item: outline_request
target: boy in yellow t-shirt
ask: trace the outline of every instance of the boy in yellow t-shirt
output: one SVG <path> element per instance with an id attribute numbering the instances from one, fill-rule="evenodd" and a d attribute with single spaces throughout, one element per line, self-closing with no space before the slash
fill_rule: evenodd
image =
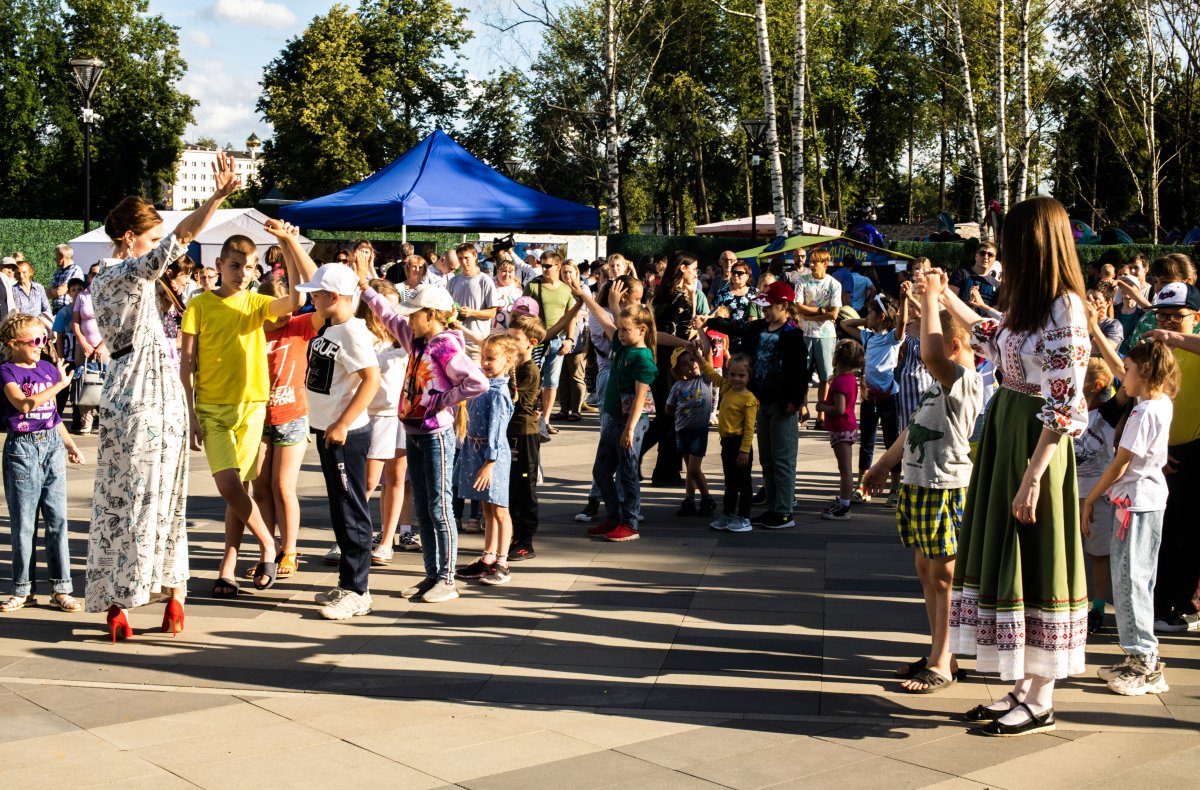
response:
<path id="1" fill-rule="evenodd" d="M 247 290 L 254 276 L 257 254 L 253 240 L 239 234 L 226 239 L 216 263 L 222 280 L 219 289 L 198 294 L 189 302 L 182 321 L 181 376 L 189 409 L 191 446 L 194 451 L 204 448 L 215 483 L 226 503 L 225 550 L 213 595 L 220 598 L 237 596 L 236 560 L 245 526 L 249 528 L 262 547 L 262 559 L 253 572 L 256 589 L 266 589 L 274 583 L 277 567 L 275 543 L 247 489 L 253 479 L 269 391 L 266 342 L 262 326 L 267 319 L 289 314 L 300 307 L 302 295 L 295 291 L 275 299 Z M 290 282 L 303 282 L 306 274 L 297 271 L 294 261 L 285 257 Z"/>

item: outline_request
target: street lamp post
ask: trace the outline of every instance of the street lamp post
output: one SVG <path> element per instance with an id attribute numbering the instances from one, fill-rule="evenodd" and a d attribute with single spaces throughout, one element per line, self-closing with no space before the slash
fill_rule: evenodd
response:
<path id="1" fill-rule="evenodd" d="M 751 237 L 751 245 L 757 240 L 757 217 L 754 205 L 755 169 L 759 163 L 762 138 L 766 131 L 768 124 L 767 119 L 746 119 L 741 122 L 747 137 L 751 154 L 750 191 Z"/>
<path id="2" fill-rule="evenodd" d="M 85 187 L 84 232 L 90 231 L 90 137 L 92 124 L 96 121 L 101 120 L 100 116 L 91 109 L 91 100 L 106 65 L 104 61 L 96 58 L 73 58 L 68 61 L 75 81 L 83 96 L 82 118 L 84 126 Z"/>

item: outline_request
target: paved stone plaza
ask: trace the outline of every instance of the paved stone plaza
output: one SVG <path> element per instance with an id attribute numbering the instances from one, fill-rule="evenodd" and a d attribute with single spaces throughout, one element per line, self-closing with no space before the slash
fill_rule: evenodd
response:
<path id="1" fill-rule="evenodd" d="M 208 598 L 221 548 L 221 505 L 200 454 L 194 454 L 190 503 L 193 578 L 185 632 L 175 639 L 160 632 L 161 605 L 131 612 L 134 640 L 111 646 L 102 615 L 67 615 L 42 605 L 0 619 L 0 786 L 205 788 L 535 788 L 990 787 L 1193 787 L 1200 770 L 1200 634 L 1169 635 L 1161 643 L 1171 690 L 1160 697 L 1120 698 L 1091 675 L 1064 683 L 1056 693 L 1057 733 L 1014 739 L 973 736 L 954 714 L 1005 693 L 997 679 L 976 676 L 934 695 L 902 695 L 890 675 L 897 664 L 924 655 L 926 624 L 910 553 L 897 544 L 893 513 L 879 505 L 859 506 L 850 523 L 824 522 L 817 515 L 836 485 L 836 470 L 823 434 L 802 431 L 797 528 L 740 535 L 712 532 L 704 519 L 675 519 L 680 491 L 648 488 L 642 541 L 617 545 L 590 540 L 572 519 L 586 493 L 597 427 L 586 417 L 544 445 L 543 521 L 536 559 L 514 565 L 513 583 L 496 589 L 464 585 L 461 600 L 437 606 L 410 604 L 397 594 L 420 577 L 420 554 L 398 554 L 394 565 L 372 573 L 373 614 L 347 622 L 322 621 L 311 596 L 337 580 L 320 558 L 332 541 L 314 449 L 300 478 L 304 513 L 299 574 L 262 593 L 245 583 L 240 601 Z M 81 595 L 93 467 L 69 471 L 76 590 Z M 1119 655 L 1113 633 L 1088 646 L 1089 671 Z M 459 555 L 469 561 L 481 546 L 481 536 L 463 536 Z M 3 519 L 1 579 L 10 578 L 7 518 Z M 80 441 L 93 462 L 95 438 Z M 719 479 L 719 459 L 713 454 L 708 469 Z"/>

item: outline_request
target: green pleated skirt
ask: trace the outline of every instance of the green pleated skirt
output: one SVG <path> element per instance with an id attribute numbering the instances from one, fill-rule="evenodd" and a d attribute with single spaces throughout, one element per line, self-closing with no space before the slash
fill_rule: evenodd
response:
<path id="1" fill-rule="evenodd" d="M 959 541 L 951 603 L 950 648 L 955 654 L 976 656 L 979 672 L 996 672 L 1006 681 L 1033 675 L 1058 679 L 1084 672 L 1087 614 L 1086 571 L 1080 532 L 1074 451 L 1070 437 L 1063 436 L 1041 481 L 1036 524 L 1021 524 L 1012 515 L 1012 505 L 1044 425 L 1038 418 L 1045 399 L 1001 387 L 991 404 L 976 455 Z"/>

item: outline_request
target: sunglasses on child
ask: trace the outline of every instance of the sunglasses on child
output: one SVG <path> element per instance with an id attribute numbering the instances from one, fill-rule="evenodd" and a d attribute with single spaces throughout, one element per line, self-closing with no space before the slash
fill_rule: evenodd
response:
<path id="1" fill-rule="evenodd" d="M 47 339 L 45 335 L 28 338 L 18 338 L 11 341 L 23 345 L 29 345 L 38 348 L 42 347 L 47 343 Z"/>

